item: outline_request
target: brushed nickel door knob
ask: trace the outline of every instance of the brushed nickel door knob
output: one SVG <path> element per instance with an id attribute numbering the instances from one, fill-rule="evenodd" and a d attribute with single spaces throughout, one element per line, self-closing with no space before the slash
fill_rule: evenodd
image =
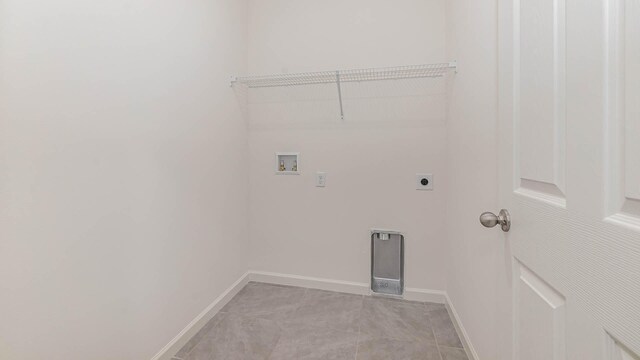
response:
<path id="1" fill-rule="evenodd" d="M 485 212 L 480 215 L 480 223 L 487 228 L 491 228 L 499 224 L 501 225 L 501 229 L 505 232 L 509 232 L 511 223 L 509 212 L 505 209 L 502 209 L 497 216 L 491 212 Z"/>

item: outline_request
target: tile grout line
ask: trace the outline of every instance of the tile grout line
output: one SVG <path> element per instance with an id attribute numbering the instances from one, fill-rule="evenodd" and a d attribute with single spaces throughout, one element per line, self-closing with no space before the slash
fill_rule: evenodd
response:
<path id="1" fill-rule="evenodd" d="M 283 328 L 280 328 L 280 333 L 277 340 L 269 353 L 265 359 L 268 360 L 272 358 L 273 353 L 282 339 Z M 276 322 L 276 325 L 277 323 L 279 328 L 280 326 L 281 325 Z"/>
<path id="2" fill-rule="evenodd" d="M 280 328 L 280 333 L 278 339 L 271 350 L 266 358 L 266 360 L 272 359 L 271 358 L 273 354 L 273 353 L 282 339 L 282 337 L 284 330 L 282 327 L 284 325 L 282 321 L 274 321 Z M 309 291 L 309 288 L 304 288 L 305 290 L 301 297 L 299 302 L 295 308 L 292 312 L 292 314 L 295 314 L 302 306 L 306 298 Z"/>
<path id="3" fill-rule="evenodd" d="M 425 309 L 425 313 L 429 320 L 431 331 L 434 337 L 434 339 L 440 360 L 443 360 L 443 356 L 438 343 L 435 332 L 432 320 L 430 313 L 430 311 L 427 311 L 427 307 L 426 302 L 424 305 Z"/>
<path id="4" fill-rule="evenodd" d="M 362 311 L 364 307 L 364 295 L 361 295 L 362 305 L 361 303 L 360 311 L 358 315 L 358 328 L 356 340 L 356 348 L 354 360 L 357 360 L 358 353 L 359 347 L 359 342 L 361 334 L 361 323 L 360 318 L 361 320 Z"/>
<path id="5" fill-rule="evenodd" d="M 202 338 L 199 339 L 188 352 L 184 355 L 186 357 L 182 358 L 176 357 L 174 356 L 175 359 L 180 360 L 184 360 L 188 358 L 189 356 L 196 348 L 206 337 L 206 334 L 203 334 Z M 217 316 L 221 315 L 225 315 L 229 312 L 220 310 L 218 313 L 213 316 L 204 326 L 201 330 L 201 331 L 207 326 L 209 322 L 214 321 Z M 221 321 L 219 318 L 211 328 L 207 330 L 207 333 L 215 329 Z M 194 337 L 198 335 L 198 333 L 195 334 Z"/>
<path id="6" fill-rule="evenodd" d="M 229 311 L 225 311 L 226 306 L 234 300 L 238 295 L 243 290 L 250 284 L 246 283 L 227 303 L 210 319 L 195 335 L 193 335 L 183 347 L 187 345 L 192 339 L 199 335 L 200 331 L 204 330 L 210 322 L 214 321 L 218 316 L 222 316 L 226 315 Z M 190 357 L 189 356 L 207 336 L 203 332 L 203 335 L 184 356 L 184 359 L 176 356 L 172 356 L 171 360 L 184 360 Z M 220 322 L 219 318 L 211 328 L 206 331 L 209 332 L 216 328 Z"/>

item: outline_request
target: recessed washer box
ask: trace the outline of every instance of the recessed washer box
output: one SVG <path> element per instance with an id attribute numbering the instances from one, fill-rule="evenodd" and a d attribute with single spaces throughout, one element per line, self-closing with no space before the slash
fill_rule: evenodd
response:
<path id="1" fill-rule="evenodd" d="M 300 157 L 298 152 L 277 152 L 275 155 L 275 173 L 278 175 L 300 175 Z"/>

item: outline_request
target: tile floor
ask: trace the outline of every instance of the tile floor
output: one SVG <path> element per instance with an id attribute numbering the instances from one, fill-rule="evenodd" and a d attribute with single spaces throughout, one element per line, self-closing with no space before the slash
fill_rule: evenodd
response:
<path id="1" fill-rule="evenodd" d="M 319 290 L 250 282 L 197 334 L 175 355 L 173 359 L 188 360 L 215 360 L 222 359 L 245 360 L 335 359 L 432 360 L 468 360 L 463 347 L 445 307 L 441 304 L 411 302 L 392 299 L 339 293 Z"/>

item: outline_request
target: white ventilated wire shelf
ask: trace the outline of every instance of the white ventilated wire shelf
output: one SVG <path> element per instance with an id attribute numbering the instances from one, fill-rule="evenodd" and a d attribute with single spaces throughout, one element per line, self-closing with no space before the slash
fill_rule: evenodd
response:
<path id="1" fill-rule="evenodd" d="M 231 85 L 238 84 L 242 84 L 250 88 L 274 87 L 338 83 L 343 82 L 357 82 L 387 80 L 421 78 L 437 78 L 445 76 L 451 69 L 456 69 L 456 62 L 445 63 L 414 65 L 379 68 L 344 70 L 312 72 L 271 75 L 247 76 L 232 77 Z"/>
<path id="2" fill-rule="evenodd" d="M 244 85 L 248 88 L 258 88 L 279 87 L 324 84 L 337 84 L 337 90 L 340 113 L 340 117 L 344 120 L 344 114 L 341 83 L 407 79 L 430 78 L 439 78 L 444 76 L 451 70 L 457 70 L 457 63 L 455 61 L 447 63 L 441 63 L 378 68 L 343 70 L 297 73 L 285 74 L 231 77 L 231 86 L 238 84 Z"/>

